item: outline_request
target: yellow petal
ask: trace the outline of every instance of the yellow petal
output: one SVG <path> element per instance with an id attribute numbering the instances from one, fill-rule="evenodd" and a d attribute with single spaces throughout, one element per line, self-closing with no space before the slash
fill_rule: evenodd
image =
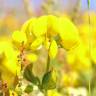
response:
<path id="1" fill-rule="evenodd" d="M 8 96 L 18 96 L 18 95 L 15 91 L 11 90 L 9 90 L 9 94 L 11 95 Z"/>
<path id="2" fill-rule="evenodd" d="M 26 33 L 26 35 L 28 43 L 30 43 L 34 40 L 33 29 L 34 26 L 36 21 L 36 18 L 32 18 L 30 19 L 26 22 L 24 23 L 21 29 L 21 33 L 22 32 Z"/>
<path id="3" fill-rule="evenodd" d="M 48 15 L 48 33 L 50 36 L 54 36 L 57 35 L 58 31 L 57 29 L 58 27 L 58 17 L 53 15 Z"/>
<path id="4" fill-rule="evenodd" d="M 78 85 L 79 81 L 78 83 L 78 77 L 79 77 L 77 72 L 76 71 L 72 71 L 69 73 L 64 73 L 64 74 L 61 79 L 62 85 L 66 87 Z"/>
<path id="5" fill-rule="evenodd" d="M 12 36 L 13 42 L 18 43 L 16 44 L 21 44 L 23 41 L 25 45 L 27 41 L 26 34 L 24 32 L 16 31 L 14 32 L 13 32 Z"/>
<path id="6" fill-rule="evenodd" d="M 53 39 L 50 45 L 49 52 L 49 54 L 50 58 L 54 59 L 56 56 L 58 51 L 58 47 L 56 41 L 54 40 Z"/>
<path id="7" fill-rule="evenodd" d="M 44 41 L 44 37 L 38 37 L 37 39 L 33 41 L 31 45 L 31 49 L 34 50 L 38 49 L 42 44 Z"/>
<path id="8" fill-rule="evenodd" d="M 56 70 L 53 70 L 52 73 L 52 77 L 53 81 L 55 81 L 56 83 L 57 79 L 57 74 Z"/>
<path id="9" fill-rule="evenodd" d="M 70 64 L 74 64 L 74 63 L 76 59 L 76 55 L 73 50 L 73 52 L 71 52 L 69 51 L 66 56 L 67 63 Z"/>
<path id="10" fill-rule="evenodd" d="M 3 72 L 5 68 L 9 70 L 9 72 L 15 75 L 18 74 L 19 70 L 20 72 L 20 65 L 17 64 L 17 58 L 18 52 L 14 50 L 12 45 L 11 42 L 3 41 L 1 42 L 0 43 L 0 49 L 4 49 L 3 50 L 4 57 L 2 62 L 1 65 L 2 66 L 4 67 Z"/>
<path id="11" fill-rule="evenodd" d="M 27 32 L 31 31 L 32 33 L 32 28 L 36 21 L 36 18 L 32 18 L 30 19 L 24 23 L 22 27 L 21 28 L 21 32 L 27 33 L 25 32 L 29 31 Z"/>
<path id="12" fill-rule="evenodd" d="M 61 41 L 61 43 L 64 48 L 68 50 L 72 48 L 73 47 L 78 45 L 80 39 L 79 36 L 78 30 L 74 24 L 67 18 L 64 18 L 60 17 L 59 19 L 58 28 L 59 34 L 61 38 L 62 43 Z"/>
<path id="13" fill-rule="evenodd" d="M 42 16 L 38 18 L 37 19 L 35 25 L 34 23 L 33 32 L 36 37 L 38 37 L 44 35 L 47 31 L 47 23 L 48 19 L 47 21 L 47 16 Z"/>
<path id="14" fill-rule="evenodd" d="M 50 45 L 49 38 L 46 38 L 44 42 L 44 45 L 47 50 L 48 50 Z"/>
<path id="15" fill-rule="evenodd" d="M 37 55 L 30 53 L 31 54 L 27 54 L 26 59 L 30 61 L 31 62 L 35 62 L 37 59 Z"/>
<path id="16" fill-rule="evenodd" d="M 48 96 L 62 96 L 60 93 L 55 90 L 48 90 Z"/>
<path id="17" fill-rule="evenodd" d="M 18 62 L 17 58 L 18 52 L 14 50 L 12 45 L 11 42 L 5 41 L 1 41 L 0 44 L 0 49 L 3 49 L 3 54 L 4 56 L 2 58 L 2 62 L 0 64 L 0 69 L 1 77 L 2 81 L 3 81 L 7 82 L 8 86 L 8 87 L 12 87 L 14 82 L 15 76 L 20 74 L 21 68 L 20 64 L 18 64 L 17 60 Z"/>

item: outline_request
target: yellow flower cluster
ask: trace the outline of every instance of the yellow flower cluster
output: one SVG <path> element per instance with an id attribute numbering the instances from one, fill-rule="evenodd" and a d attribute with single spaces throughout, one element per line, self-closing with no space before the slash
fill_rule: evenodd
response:
<path id="1" fill-rule="evenodd" d="M 20 66 L 17 62 L 17 56 L 19 52 L 13 49 L 13 46 L 9 39 L 7 39 L 3 38 L 5 39 L 0 39 L 0 69 L 1 77 L 2 81 L 6 82 L 8 85 L 8 87 L 14 83 L 14 80 L 15 76 L 19 74 L 20 72 Z"/>
<path id="2" fill-rule="evenodd" d="M 96 14 L 93 12 L 86 12 L 82 17 L 82 21 L 83 21 L 82 25 L 81 23 L 77 25 L 78 33 L 79 31 L 80 42 L 78 46 L 71 50 L 67 51 L 67 58 L 66 56 L 67 62 L 71 68 L 72 69 L 71 72 L 74 72 L 74 69 L 77 73 L 78 76 L 78 72 L 82 73 L 86 76 L 89 76 L 90 78 L 90 73 L 92 76 L 92 70 L 93 70 L 92 68 L 93 64 L 96 64 L 96 27 L 95 29 L 96 23 Z M 63 76 L 63 83 L 65 87 L 67 83 L 67 86 L 70 86 L 74 80 L 72 80 L 73 76 L 71 77 L 69 73 L 64 75 Z M 74 86 L 76 83 L 78 81 L 74 82 Z M 72 81 L 69 80 L 71 79 Z M 69 81 L 71 82 L 68 82 Z"/>
<path id="3" fill-rule="evenodd" d="M 61 47 L 63 47 L 67 52 L 67 60 L 68 64 L 73 68 L 71 69 L 76 71 L 75 72 L 79 70 L 80 71 L 90 72 L 92 69 L 92 60 L 95 64 L 96 62 L 96 54 L 95 56 L 96 50 L 96 41 L 95 37 L 96 35 L 96 31 L 93 25 L 89 25 L 85 23 L 80 25 L 76 27 L 74 23 L 68 18 L 66 17 L 62 17 L 50 15 L 46 15 L 44 16 L 31 18 L 26 22 L 24 24 L 21 28 L 21 30 L 14 31 L 12 35 L 12 41 L 15 46 L 15 48 L 20 48 L 22 43 L 26 50 L 30 50 L 31 53 L 26 55 L 26 57 L 29 61 L 33 62 L 37 60 L 37 57 L 33 52 L 42 48 L 42 46 L 46 48 L 51 59 L 54 59 L 56 56 L 58 52 L 58 48 Z M 12 77 L 12 75 L 8 77 L 9 76 L 5 73 L 11 72 L 9 73 L 14 74 L 16 75 L 20 69 L 20 66 L 18 66 L 17 61 L 17 55 L 19 52 L 13 48 L 12 42 L 7 40 L 5 41 L 0 40 L 0 60 L 2 60 L 0 68 L 0 72 L 2 73 L 1 77 L 5 79 L 3 80 L 9 80 L 8 82 L 10 83 L 10 79 L 6 79 Z M 66 74 L 63 78 L 64 83 L 67 79 L 69 79 L 67 75 Z M 73 76 L 74 72 L 73 70 L 73 73 L 69 76 Z M 91 48 L 91 52 L 90 51 L 89 47 Z M 90 37 L 90 32 L 92 33 Z M 91 40 L 91 42 L 90 44 L 89 40 Z M 71 82 L 71 80 L 67 81 L 70 82 Z M 91 47 L 89 45 L 91 44 Z M 92 22 L 94 23 L 93 20 Z M 74 81 L 73 84 L 75 81 L 74 79 Z M 85 22 L 87 22 L 86 20 Z M 83 65 L 83 69 L 82 67 Z M 5 59 L 2 59 L 3 58 Z M 77 77 L 77 74 L 76 75 Z"/>
<path id="4" fill-rule="evenodd" d="M 74 24 L 69 18 L 65 17 L 59 17 L 51 15 L 47 15 L 47 16 L 36 17 L 31 19 L 24 23 L 24 25 L 22 26 L 20 31 L 17 31 L 13 32 L 12 36 L 12 40 L 13 40 L 15 46 L 20 47 L 20 43 L 21 45 L 22 41 L 25 47 L 25 49 L 29 49 L 33 51 L 37 50 L 41 48 L 43 46 L 48 50 L 49 56 L 52 59 L 54 59 L 56 56 L 58 52 L 58 48 L 59 46 L 62 47 L 69 52 L 73 50 L 79 46 L 81 42 L 78 29 L 77 28 Z M 68 57 L 69 63 L 73 60 L 74 63 L 75 59 L 75 58 L 72 56 Z M 72 54 L 73 56 L 74 52 L 74 50 Z M 74 56 L 76 56 L 75 54 Z"/>
<path id="5" fill-rule="evenodd" d="M 26 22 L 25 23 L 22 27 L 20 31 L 19 33 L 19 31 L 15 31 L 12 36 L 14 44 L 18 46 L 20 46 L 21 43 L 24 42 L 24 44 L 27 49 L 36 50 L 42 47 L 43 46 L 45 46 L 46 50 L 47 48 L 49 53 L 50 58 L 55 58 L 58 51 L 58 47 L 59 45 L 64 47 L 66 50 L 70 50 L 71 49 L 79 44 L 79 37 L 78 30 L 74 24 L 66 17 L 59 17 L 51 15 L 47 15 L 49 16 L 43 16 L 35 18 L 33 18 L 29 20 Z M 56 43 L 59 41 L 59 44 Z"/>

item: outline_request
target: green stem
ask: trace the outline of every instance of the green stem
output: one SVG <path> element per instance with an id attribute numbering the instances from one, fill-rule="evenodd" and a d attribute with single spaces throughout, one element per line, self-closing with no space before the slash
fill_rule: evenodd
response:
<path id="1" fill-rule="evenodd" d="M 46 70 L 46 74 L 49 70 L 50 68 L 50 58 L 48 53 L 47 60 Z M 47 96 L 47 91 L 49 90 L 44 90 L 44 96 Z"/>
<path id="2" fill-rule="evenodd" d="M 47 90 L 44 91 L 44 96 L 47 96 Z"/>
<path id="3" fill-rule="evenodd" d="M 90 0 L 87 0 L 88 7 L 88 11 L 90 8 Z"/>
<path id="4" fill-rule="evenodd" d="M 88 90 L 89 92 L 88 91 L 89 95 L 87 96 L 91 96 L 91 81 L 89 79 L 89 86 Z"/>
<path id="5" fill-rule="evenodd" d="M 46 72 L 48 72 L 50 67 L 50 58 L 48 54 L 47 61 Z"/>

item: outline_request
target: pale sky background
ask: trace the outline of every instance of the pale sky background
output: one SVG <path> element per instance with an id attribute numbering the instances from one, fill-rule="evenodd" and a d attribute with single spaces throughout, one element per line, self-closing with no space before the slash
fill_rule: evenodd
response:
<path id="1" fill-rule="evenodd" d="M 20 7 L 22 5 L 22 1 L 24 0 L 0 0 L 0 7 L 1 5 L 0 9 L 2 7 L 14 8 L 18 6 Z M 45 0 L 30 0 L 32 5 L 37 8 L 38 7 L 39 7 L 42 2 L 43 1 Z M 96 0 L 91 0 L 91 8 L 92 10 L 96 10 Z M 82 0 L 82 9 L 86 9 L 87 7 L 87 0 Z M 64 4 L 65 3 L 67 2 L 65 1 L 69 1 L 67 0 L 62 0 Z M 71 1 L 76 1 L 74 0 L 73 0 Z M 69 0 L 70 2 L 71 0 Z M 73 3 L 74 3 L 75 2 L 73 2 Z"/>
<path id="2" fill-rule="evenodd" d="M 0 0 L 0 13 L 4 13 L 5 12 L 6 14 L 6 10 L 9 9 L 9 10 L 12 9 L 16 9 L 17 11 L 21 11 L 21 13 L 23 8 L 24 10 L 23 0 Z M 34 10 L 38 10 L 40 7 L 40 6 L 44 0 L 30 0 L 30 6 L 31 4 L 34 8 Z M 76 0 L 59 0 L 57 0 L 62 2 L 61 3 L 62 8 L 60 9 L 63 9 L 70 6 L 67 5 L 69 4 L 68 1 L 71 2 L 72 2 L 73 6 L 74 5 Z M 88 9 L 87 6 L 87 0 L 81 0 L 82 2 L 81 10 L 87 10 Z M 96 12 L 96 0 L 91 0 L 91 6 L 90 10 L 95 10 Z M 61 2 L 59 2 L 59 3 L 60 3 Z M 57 7 L 58 7 L 58 6 L 57 5 Z"/>

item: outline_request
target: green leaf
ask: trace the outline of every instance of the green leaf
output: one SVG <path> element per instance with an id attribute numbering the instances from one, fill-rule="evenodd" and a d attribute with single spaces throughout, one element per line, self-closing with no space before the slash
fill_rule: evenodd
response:
<path id="1" fill-rule="evenodd" d="M 32 72 L 32 64 L 30 64 L 25 68 L 24 73 L 23 75 L 25 79 L 36 85 L 39 85 L 40 83 L 40 81 L 38 77 L 34 76 L 34 74 Z"/>
<path id="2" fill-rule="evenodd" d="M 56 88 L 56 79 L 53 79 L 57 77 L 56 76 L 55 74 L 53 78 L 53 71 L 49 71 L 51 72 L 47 72 L 44 76 L 42 82 L 42 88 L 47 90 Z"/>
<path id="3" fill-rule="evenodd" d="M 88 8 L 89 10 L 90 8 L 90 0 L 87 0 Z"/>
<path id="4" fill-rule="evenodd" d="M 30 93 L 33 91 L 33 86 L 32 85 L 28 85 L 25 89 L 24 91 L 29 94 Z"/>

